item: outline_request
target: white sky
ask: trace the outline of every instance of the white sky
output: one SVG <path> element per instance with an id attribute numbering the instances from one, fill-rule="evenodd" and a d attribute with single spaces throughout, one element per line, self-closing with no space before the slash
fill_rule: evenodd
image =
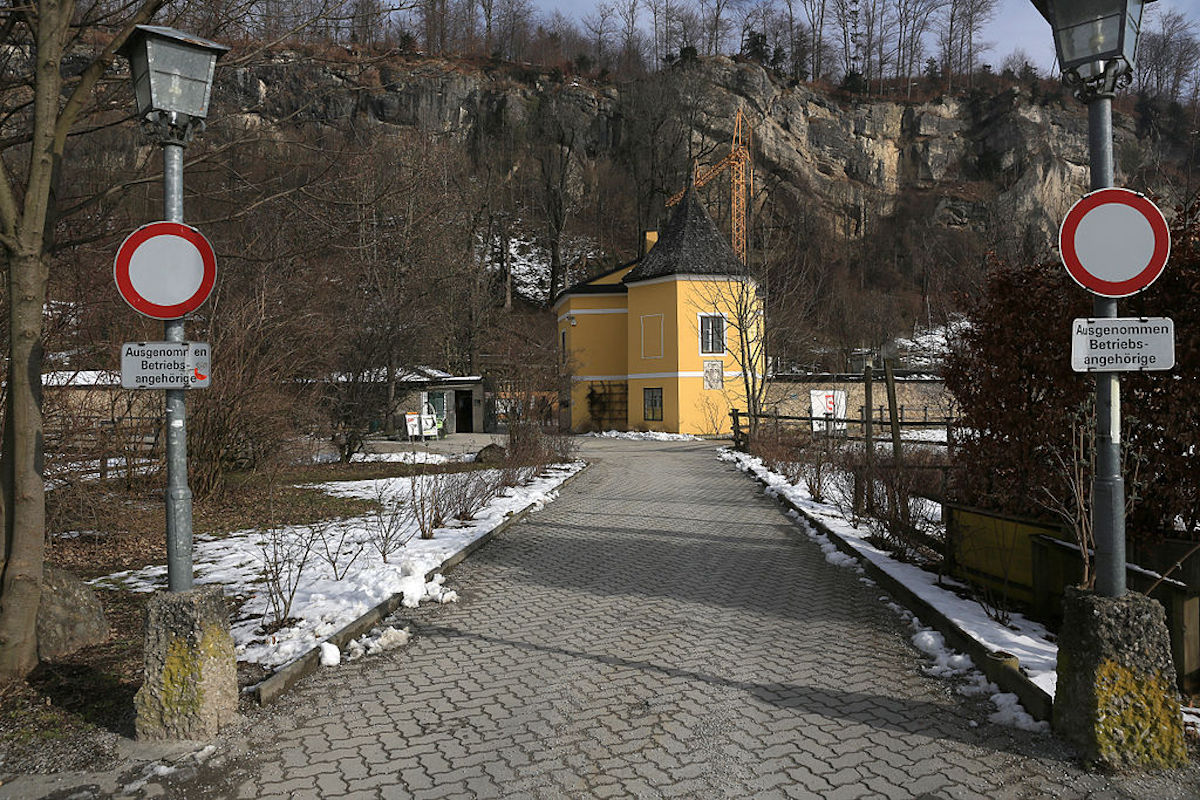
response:
<path id="1" fill-rule="evenodd" d="M 1007 56 L 1020 47 L 1043 74 L 1057 73 L 1054 67 L 1055 57 L 1049 26 L 1028 0 L 1000 0 L 999 9 L 994 21 L 986 28 L 983 39 L 991 46 L 982 58 L 997 69 Z M 578 22 L 593 9 L 599 0 L 535 0 L 535 4 L 547 13 L 557 8 L 566 16 Z M 1194 21 L 1200 35 L 1200 0 L 1159 0 L 1148 5 L 1147 22 L 1153 27 L 1153 17 L 1162 11 L 1172 9 L 1185 13 Z"/>

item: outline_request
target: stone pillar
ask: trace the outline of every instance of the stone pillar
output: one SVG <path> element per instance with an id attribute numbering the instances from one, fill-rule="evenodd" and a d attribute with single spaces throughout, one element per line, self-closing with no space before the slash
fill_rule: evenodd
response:
<path id="1" fill-rule="evenodd" d="M 135 697 L 137 739 L 147 740 L 179 739 L 206 740 L 215 737 L 221 727 L 236 718 L 238 701 L 236 657 L 228 619 L 228 609 L 219 587 L 203 587 L 180 593 L 155 593 L 148 605 L 146 619 L 143 685 Z"/>
<path id="2" fill-rule="evenodd" d="M 1059 640 L 1057 689 L 1053 709 L 1053 728 L 1059 735 L 1076 745 L 1085 759 L 1113 769 L 1169 768 L 1183 765 L 1188 759 L 1164 610 L 1158 602 L 1134 592 L 1114 599 L 1068 587 L 1064 598 L 1064 617 Z"/>

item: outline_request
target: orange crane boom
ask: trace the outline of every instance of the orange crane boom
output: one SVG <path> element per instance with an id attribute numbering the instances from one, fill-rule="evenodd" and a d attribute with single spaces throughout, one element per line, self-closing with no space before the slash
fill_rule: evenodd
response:
<path id="1" fill-rule="evenodd" d="M 727 169 L 731 171 L 731 243 L 736 256 L 745 265 L 747 257 L 747 200 L 753 189 L 753 167 L 750 154 L 751 131 L 740 107 L 736 113 L 733 138 L 730 151 L 725 157 L 702 173 L 694 176 L 693 184 L 699 189 Z M 687 189 L 683 189 L 666 201 L 668 209 L 681 201 Z"/>

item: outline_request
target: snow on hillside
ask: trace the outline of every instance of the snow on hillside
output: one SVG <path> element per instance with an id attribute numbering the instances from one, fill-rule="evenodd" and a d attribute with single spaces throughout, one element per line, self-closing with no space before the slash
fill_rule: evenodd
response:
<path id="1" fill-rule="evenodd" d="M 508 244 L 508 256 L 513 279 L 513 292 L 533 302 L 542 303 L 547 301 L 550 267 L 550 250 L 538 236 L 519 231 L 511 231 Z M 588 237 L 564 236 L 561 257 L 566 271 L 583 257 L 593 261 L 602 257 L 602 250 Z M 490 271 L 500 273 L 503 267 L 496 256 L 500 237 L 495 237 L 485 256 Z M 565 277 L 565 285 L 569 285 L 583 276 L 568 273 Z"/>

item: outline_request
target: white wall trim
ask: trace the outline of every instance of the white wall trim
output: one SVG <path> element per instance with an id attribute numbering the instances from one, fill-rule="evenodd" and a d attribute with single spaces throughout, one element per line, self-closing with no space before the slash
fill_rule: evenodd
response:
<path id="1" fill-rule="evenodd" d="M 754 284 L 754 279 L 748 276 L 726 275 L 715 274 L 711 275 L 683 274 L 672 274 L 670 275 L 626 283 L 625 286 L 643 286 L 676 281 L 700 282 L 709 281 L 728 281 L 732 282 L 747 281 Z"/>
<path id="2" fill-rule="evenodd" d="M 628 314 L 628 309 L 580 309 L 557 316 L 557 321 L 562 322 L 571 316 L 609 314 Z"/>
<path id="3" fill-rule="evenodd" d="M 678 372 L 639 373 L 624 375 L 592 375 L 572 376 L 574 382 L 643 379 L 703 378 L 703 371 L 682 371 Z M 742 378 L 742 372 L 738 371 L 725 370 L 723 375 L 727 378 Z"/>
<path id="4" fill-rule="evenodd" d="M 552 304 L 552 310 L 556 310 L 564 303 L 572 299 L 581 299 L 587 297 L 602 297 L 627 296 L 627 291 L 619 291 L 615 292 L 577 292 L 573 293 L 569 292 L 561 294 L 557 300 Z"/>

